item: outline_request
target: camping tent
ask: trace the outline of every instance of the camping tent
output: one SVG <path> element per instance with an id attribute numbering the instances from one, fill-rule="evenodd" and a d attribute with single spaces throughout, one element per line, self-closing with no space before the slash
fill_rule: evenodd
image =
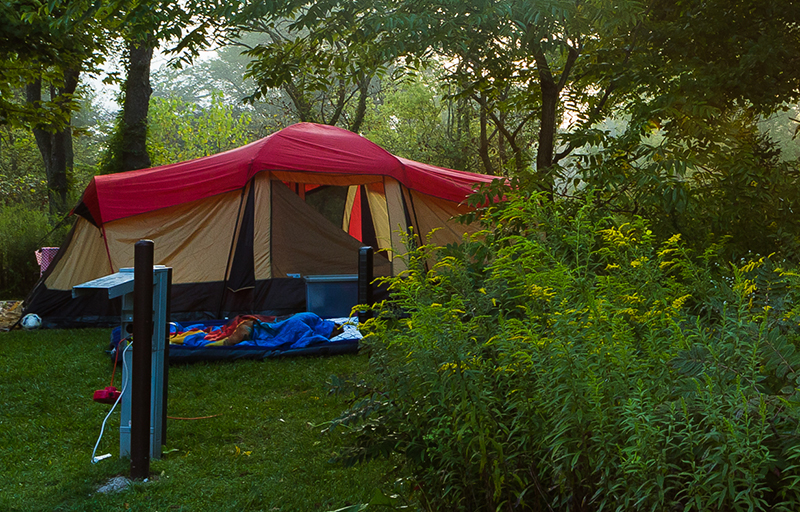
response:
<path id="1" fill-rule="evenodd" d="M 72 213 L 78 218 L 56 257 L 26 302 L 26 312 L 39 314 L 46 325 L 84 325 L 117 321 L 119 307 L 100 295 L 71 299 L 71 287 L 133 265 L 133 244 L 140 239 L 152 239 L 155 244 L 155 263 L 173 267 L 172 312 L 174 319 L 222 317 L 244 312 L 282 314 L 305 309 L 304 283 L 298 276 L 357 273 L 358 249 L 366 244 L 376 248 L 375 276 L 396 274 L 403 270 L 402 235 L 410 228 L 417 234 L 425 234 L 437 227 L 431 242 L 441 244 L 457 241 L 472 228 L 452 221 L 451 216 L 468 211 L 463 202 L 477 184 L 490 182 L 494 177 L 441 168 L 396 157 L 358 134 L 329 126 L 301 122 L 241 148 L 186 162 L 112 175 L 95 176 Z"/>

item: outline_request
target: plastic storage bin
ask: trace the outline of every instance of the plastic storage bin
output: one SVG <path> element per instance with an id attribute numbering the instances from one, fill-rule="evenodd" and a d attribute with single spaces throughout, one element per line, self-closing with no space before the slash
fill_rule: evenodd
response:
<path id="1" fill-rule="evenodd" d="M 306 292 L 306 310 L 315 313 L 323 318 L 337 318 L 350 316 L 352 308 L 358 303 L 358 274 L 351 275 L 328 275 L 304 276 Z"/>

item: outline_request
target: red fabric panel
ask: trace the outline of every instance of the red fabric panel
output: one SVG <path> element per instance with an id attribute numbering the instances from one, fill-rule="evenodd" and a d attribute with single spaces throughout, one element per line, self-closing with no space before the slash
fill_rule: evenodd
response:
<path id="1" fill-rule="evenodd" d="M 264 150 L 259 153 L 252 165 L 255 172 L 263 170 L 285 170 L 319 172 L 339 174 L 368 174 L 391 175 L 402 167 L 397 158 L 379 146 L 355 133 L 337 127 L 310 123 L 300 123 L 288 127 L 267 137 Z"/>
<path id="2" fill-rule="evenodd" d="M 397 177 L 395 178 L 408 188 L 425 194 L 460 203 L 476 190 L 476 184 L 487 183 L 500 178 L 500 177 L 455 170 L 422 163 L 400 157 L 396 157 L 405 167 L 404 179 Z"/>
<path id="3" fill-rule="evenodd" d="M 249 163 L 257 154 L 269 137 L 237 149 L 191 161 L 116 174 L 95 176 L 83 194 L 82 200 L 92 214 L 96 223 L 100 225 L 115 220 L 191 201 L 242 188 L 247 183 Z"/>
<path id="4" fill-rule="evenodd" d="M 111 221 L 203 198 L 241 188 L 258 172 L 269 170 L 284 171 L 303 171 L 308 173 L 308 183 L 314 183 L 313 173 L 374 175 L 389 176 L 411 189 L 443 199 L 460 202 L 471 192 L 473 183 L 491 181 L 495 177 L 441 168 L 396 157 L 360 135 L 337 127 L 307 123 L 298 123 L 245 146 L 219 154 L 181 163 L 111 175 L 95 176 L 84 192 L 82 202 L 98 226 Z"/>
<path id="5" fill-rule="evenodd" d="M 355 194 L 355 197 L 349 221 L 348 233 L 359 241 L 363 243 L 362 225 L 361 187 L 358 187 Z"/>

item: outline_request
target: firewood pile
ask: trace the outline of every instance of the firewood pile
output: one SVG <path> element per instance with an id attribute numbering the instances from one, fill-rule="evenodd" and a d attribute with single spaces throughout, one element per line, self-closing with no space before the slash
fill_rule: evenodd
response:
<path id="1" fill-rule="evenodd" d="M 0 301 L 0 332 L 8 331 L 15 325 L 22 315 L 22 301 Z"/>

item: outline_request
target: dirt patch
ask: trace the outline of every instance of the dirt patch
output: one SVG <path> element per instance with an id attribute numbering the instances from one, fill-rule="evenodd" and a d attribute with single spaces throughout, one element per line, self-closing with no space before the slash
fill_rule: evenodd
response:
<path id="1" fill-rule="evenodd" d="M 22 301 L 0 301 L 0 332 L 4 332 L 10 330 L 15 325 L 22 315 Z"/>

